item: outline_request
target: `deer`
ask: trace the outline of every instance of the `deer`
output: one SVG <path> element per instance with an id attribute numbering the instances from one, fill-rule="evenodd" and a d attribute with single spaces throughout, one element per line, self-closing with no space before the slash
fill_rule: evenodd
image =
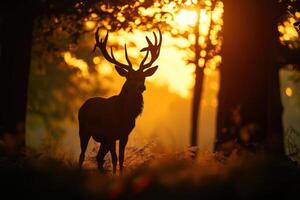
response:
<path id="1" fill-rule="evenodd" d="M 93 52 L 98 47 L 102 53 L 103 57 L 109 62 L 115 65 L 115 69 L 119 75 L 126 79 L 119 94 L 108 98 L 94 97 L 86 100 L 80 108 L 78 113 L 79 129 L 79 133 L 81 152 L 79 158 L 79 167 L 82 168 L 88 143 L 91 137 L 97 142 L 101 143 L 99 150 L 96 157 L 99 171 L 103 171 L 104 157 L 109 151 L 112 159 L 113 171 L 115 175 L 117 166 L 116 141 L 119 141 L 119 167 L 120 173 L 122 173 L 124 160 L 125 148 L 127 144 L 129 135 L 134 128 L 136 119 L 142 113 L 144 106 L 143 93 L 146 89 L 145 84 L 145 78 L 153 75 L 158 70 L 158 65 L 152 67 L 153 64 L 159 56 L 162 42 L 162 37 L 161 32 L 158 28 L 159 34 L 159 40 L 157 37 L 155 32 L 153 32 L 154 38 L 154 42 L 153 44 L 146 35 L 146 39 L 148 46 L 139 50 L 142 52 L 146 51 L 146 54 L 142 60 L 137 70 L 133 69 L 132 64 L 129 59 L 126 44 L 125 45 L 125 57 L 128 64 L 124 64 L 116 60 L 114 56 L 112 47 L 110 47 L 110 55 L 106 48 L 109 34 L 108 30 L 104 39 L 99 40 L 99 27 L 95 33 L 95 39 L 96 43 Z M 149 53 L 152 58 L 146 63 Z"/>

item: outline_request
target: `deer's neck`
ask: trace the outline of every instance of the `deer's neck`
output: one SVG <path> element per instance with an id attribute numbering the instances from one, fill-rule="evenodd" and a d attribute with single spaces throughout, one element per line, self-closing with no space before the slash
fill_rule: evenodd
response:
<path id="1" fill-rule="evenodd" d="M 120 105 L 123 112 L 124 112 L 123 115 L 132 118 L 136 119 L 135 118 L 142 113 L 143 109 L 144 101 L 143 103 L 143 98 L 142 94 L 133 92 L 129 89 L 123 86 L 123 87 L 119 95 Z"/>

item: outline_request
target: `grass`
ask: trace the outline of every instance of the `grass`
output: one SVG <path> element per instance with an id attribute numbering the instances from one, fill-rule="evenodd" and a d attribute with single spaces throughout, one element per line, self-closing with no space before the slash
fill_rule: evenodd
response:
<path id="1" fill-rule="evenodd" d="M 21 195 L 25 198 L 36 199 L 55 199 L 59 198 L 76 199 L 193 199 L 221 199 L 225 198 L 234 199 L 248 199 L 275 198 L 288 199 L 297 194 L 300 189 L 300 171 L 298 166 L 285 157 L 270 156 L 262 152 L 252 153 L 245 151 L 235 151 L 228 158 L 219 153 L 200 152 L 196 159 L 192 159 L 195 155 L 197 148 L 190 148 L 183 152 L 159 153 L 155 152 L 155 142 L 150 142 L 141 147 L 129 146 L 126 150 L 125 171 L 123 175 L 114 176 L 110 173 L 100 173 L 96 170 L 95 155 L 99 147 L 97 145 L 88 156 L 85 163 L 86 170 L 79 170 L 76 162 L 66 158 L 62 159 L 53 158 L 27 150 L 26 154 L 21 156 L 15 153 L 14 139 L 7 139 L 8 142 L 1 144 L 0 169 L 0 180 L 1 195 L 15 199 Z M 106 159 L 105 169 L 112 168 L 109 155 Z"/>
<path id="2" fill-rule="evenodd" d="M 271 198 L 290 199 L 300 191 L 300 172 L 299 167 L 287 159 L 261 154 L 244 153 L 241 155 L 233 153 L 229 158 L 216 153 L 200 153 L 197 160 L 190 159 L 195 149 L 188 149 L 187 151 L 170 154 L 155 155 L 151 153 L 151 144 L 138 148 L 130 147 L 127 154 L 126 173 L 122 175 L 102 174 L 93 169 L 79 170 L 76 162 L 67 162 L 44 156 L 30 153 L 25 156 L 2 156 L 0 160 L 1 194 L 14 199 L 21 196 L 32 199 L 55 199 L 59 198 L 76 199 L 195 199 L 250 199 Z"/>

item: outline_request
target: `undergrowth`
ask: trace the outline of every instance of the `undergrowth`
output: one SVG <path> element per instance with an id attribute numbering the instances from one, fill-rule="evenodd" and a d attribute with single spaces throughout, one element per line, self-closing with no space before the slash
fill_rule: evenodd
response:
<path id="1" fill-rule="evenodd" d="M 31 152 L 21 156 L 0 157 L 1 195 L 8 195 L 12 198 L 21 195 L 26 198 L 49 199 L 59 198 L 78 199 L 130 199 L 134 198 L 141 199 L 192 199 L 196 198 L 205 199 L 219 199 L 223 198 L 238 199 L 278 198 L 285 199 L 290 198 L 297 194 L 300 189 L 300 174 L 299 167 L 284 157 L 279 157 L 263 154 L 243 153 L 235 152 L 228 158 L 219 153 L 199 152 L 195 157 L 196 147 L 190 148 L 185 151 L 162 154 L 152 153 L 153 144 L 149 143 L 142 147 L 128 147 L 126 153 L 125 173 L 121 175 L 104 174 L 99 172 L 95 167 L 87 167 L 95 162 L 93 156 L 87 156 L 85 170 L 78 169 L 77 162 L 52 158 Z M 109 156 L 105 168 L 110 169 Z"/>

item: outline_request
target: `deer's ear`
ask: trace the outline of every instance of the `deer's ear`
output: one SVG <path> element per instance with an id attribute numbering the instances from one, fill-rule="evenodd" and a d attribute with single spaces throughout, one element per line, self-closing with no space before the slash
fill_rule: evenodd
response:
<path id="1" fill-rule="evenodd" d="M 156 71 L 158 67 L 159 66 L 154 66 L 156 67 L 152 67 L 144 71 L 144 75 L 145 77 L 152 76 Z"/>
<path id="2" fill-rule="evenodd" d="M 129 72 L 124 69 L 116 65 L 115 64 L 115 68 L 119 75 L 125 77 L 126 77 L 128 73 Z"/>

